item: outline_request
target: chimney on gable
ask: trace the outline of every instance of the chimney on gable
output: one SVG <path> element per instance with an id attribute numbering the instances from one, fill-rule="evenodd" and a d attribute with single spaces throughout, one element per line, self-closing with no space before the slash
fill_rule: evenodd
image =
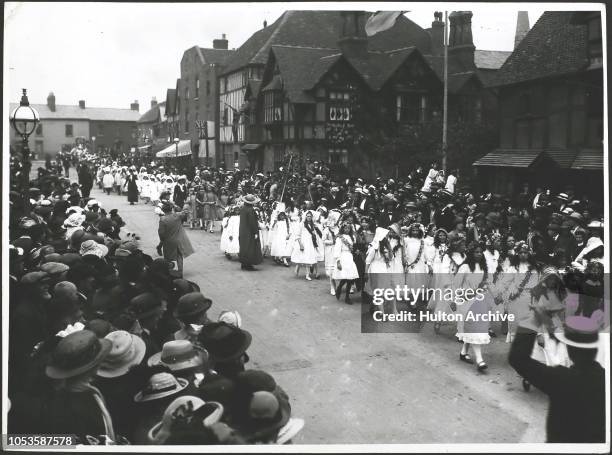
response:
<path id="1" fill-rule="evenodd" d="M 85 100 L 79 100 L 79 106 L 81 109 L 85 109 Z"/>
<path id="2" fill-rule="evenodd" d="M 47 98 L 47 105 L 50 110 L 50 111 L 55 112 L 56 108 L 55 96 L 54 96 L 53 92 L 50 92 Z"/>
<path id="3" fill-rule="evenodd" d="M 228 48 L 228 41 L 226 38 L 226 34 L 222 34 L 222 38 L 213 40 L 213 49 L 220 49 L 227 50 Z"/>
<path id="4" fill-rule="evenodd" d="M 130 110 L 139 111 L 139 105 L 138 100 L 135 100 L 134 102 L 130 104 Z"/>
<path id="5" fill-rule="evenodd" d="M 443 55 L 444 51 L 444 31 L 443 12 L 434 12 L 434 20 L 432 23 L 430 31 L 431 41 L 431 51 L 432 55 L 437 56 Z"/>
<path id="6" fill-rule="evenodd" d="M 519 11 L 517 17 L 517 22 L 515 36 L 514 45 L 514 49 L 518 48 L 517 47 L 530 30 L 529 19 L 527 11 Z"/>
<path id="7" fill-rule="evenodd" d="M 342 29 L 338 45 L 343 55 L 349 58 L 366 58 L 368 54 L 367 37 L 365 30 L 365 11 L 341 11 L 340 13 L 342 20 Z"/>
<path id="8" fill-rule="evenodd" d="M 449 57 L 454 57 L 458 59 L 464 70 L 470 70 L 475 68 L 474 57 L 475 47 L 473 43 L 471 24 L 472 11 L 453 11 L 449 16 Z"/>
<path id="9" fill-rule="evenodd" d="M 267 26 L 267 22 L 265 19 L 263 23 L 263 28 L 266 28 Z"/>
<path id="10" fill-rule="evenodd" d="M 151 108 L 153 108 L 158 105 L 156 98 L 157 97 L 153 97 L 151 101 Z"/>

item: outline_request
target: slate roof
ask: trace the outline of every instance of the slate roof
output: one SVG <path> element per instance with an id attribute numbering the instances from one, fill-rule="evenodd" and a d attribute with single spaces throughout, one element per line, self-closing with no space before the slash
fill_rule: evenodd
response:
<path id="1" fill-rule="evenodd" d="M 312 97 L 303 91 L 313 88 L 327 70 L 339 59 L 341 55 L 338 50 L 288 46 L 273 46 L 272 50 L 279 68 L 285 92 L 289 98 L 294 103 L 306 103 L 313 102 Z"/>
<path id="2" fill-rule="evenodd" d="M 368 59 L 346 58 L 349 62 L 357 71 L 372 90 L 379 91 L 382 87 L 404 61 L 410 55 L 417 49 L 414 46 L 409 48 L 388 52 L 381 53 L 373 52 L 368 52 Z"/>
<path id="3" fill-rule="evenodd" d="M 199 48 L 206 62 L 206 63 L 213 64 L 222 65 L 226 64 L 228 60 L 236 51 L 232 50 L 221 49 Z"/>
<path id="4" fill-rule="evenodd" d="M 113 121 L 117 121 L 136 122 L 141 115 L 138 111 L 129 109 L 87 107 L 83 110 L 77 105 L 62 105 L 56 104 L 56 111 L 51 111 L 46 104 L 34 104 L 29 104 L 36 109 L 40 116 L 41 120 L 49 119 L 56 120 L 68 119 L 73 120 Z M 20 103 L 10 103 L 10 111 L 18 107 Z"/>
<path id="5" fill-rule="evenodd" d="M 583 25 L 571 25 L 571 19 L 575 12 L 565 11 L 548 11 L 543 14 L 500 69 L 496 77 L 495 85 L 505 85 L 554 76 L 579 72 L 588 66 L 587 43 L 587 27 Z"/>
<path id="6" fill-rule="evenodd" d="M 154 106 L 143 114 L 138 120 L 138 123 L 155 123 L 164 118 L 165 107 L 166 103 L 162 102 Z"/>
<path id="7" fill-rule="evenodd" d="M 474 77 L 478 77 L 476 72 L 472 71 L 466 72 L 461 73 L 451 74 L 448 77 L 448 92 L 453 94 L 459 92 L 468 81 Z"/>
<path id="8" fill-rule="evenodd" d="M 338 50 L 339 32 L 342 26 L 342 19 L 338 11 L 292 11 L 285 11 L 274 23 L 254 33 L 235 53 L 229 60 L 225 73 L 229 73 L 249 64 L 265 64 L 270 48 L 274 45 L 282 45 L 317 48 L 334 49 Z M 404 16 L 400 16 L 393 27 L 372 37 L 368 38 L 368 50 L 373 51 L 387 51 L 405 48 L 407 44 L 415 46 L 423 52 L 428 52 L 430 47 L 430 36 L 425 30 Z M 372 13 L 366 13 L 366 19 Z"/>
<path id="9" fill-rule="evenodd" d="M 474 55 L 475 66 L 480 69 L 492 70 L 496 70 L 501 68 L 501 67 L 512 53 L 511 51 L 482 50 L 476 49 Z"/>
<path id="10" fill-rule="evenodd" d="M 581 149 L 578 153 L 575 160 L 573 162 L 571 168 L 578 170 L 603 170 L 603 149 Z"/>

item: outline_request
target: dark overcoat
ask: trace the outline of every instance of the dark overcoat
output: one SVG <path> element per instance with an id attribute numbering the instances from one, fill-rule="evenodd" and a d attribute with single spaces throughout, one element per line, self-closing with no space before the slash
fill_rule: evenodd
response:
<path id="1" fill-rule="evenodd" d="M 158 234 L 163 248 L 164 258 L 171 261 L 177 261 L 179 253 L 185 258 L 194 253 L 193 247 L 183 227 L 183 222 L 187 217 L 187 213 L 170 213 L 161 217 L 159 223 Z"/>
<path id="2" fill-rule="evenodd" d="M 240 212 L 239 239 L 239 244 L 240 248 L 239 255 L 239 259 L 242 264 L 249 265 L 256 265 L 261 263 L 263 259 L 259 234 L 259 226 L 257 216 L 252 206 L 248 204 L 244 204 Z"/>

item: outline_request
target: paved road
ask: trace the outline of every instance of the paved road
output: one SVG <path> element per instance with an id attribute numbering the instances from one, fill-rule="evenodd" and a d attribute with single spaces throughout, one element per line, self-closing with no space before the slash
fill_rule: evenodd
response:
<path id="1" fill-rule="evenodd" d="M 498 338 L 485 348 L 485 358 L 490 366 L 487 374 L 481 374 L 472 366 L 460 362 L 458 358 L 460 345 L 454 338 L 454 326 L 444 326 L 440 335 L 436 335 L 431 324 L 426 324 L 419 333 L 361 333 L 360 305 L 347 305 L 330 296 L 326 279 L 308 282 L 293 275 L 291 270 L 275 264 L 268 258 L 258 272 L 241 272 L 239 262 L 227 260 L 219 250 L 220 235 L 197 230 L 187 232 L 197 253 L 185 260 L 185 277 L 197 282 L 214 303 L 210 312 L 212 319 L 225 309 L 238 310 L 242 316 L 244 327 L 254 335 L 250 351 L 251 368 L 261 368 L 271 373 L 291 397 L 293 414 L 306 420 L 305 429 L 295 439 L 296 443 L 494 443 L 543 442 L 547 399 L 540 391 L 523 392 L 520 379 L 507 363 L 508 345 Z M 127 224 L 125 229 L 141 234 L 143 250 L 155 257 L 158 219 L 151 205 L 128 205 L 126 197 L 104 195 L 100 189 L 91 192 L 108 209 L 116 207 Z"/>

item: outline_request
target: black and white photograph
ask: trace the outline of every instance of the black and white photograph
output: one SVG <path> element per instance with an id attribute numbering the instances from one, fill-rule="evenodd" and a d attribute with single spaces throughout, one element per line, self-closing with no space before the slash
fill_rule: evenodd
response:
<path id="1" fill-rule="evenodd" d="M 226 452 L 466 452 L 610 453 L 610 263 L 606 5 L 601 3 L 254 2 L 250 3 L 6 2 L 4 6 L 2 208 L 2 450 L 12 451 L 215 453 Z"/>

